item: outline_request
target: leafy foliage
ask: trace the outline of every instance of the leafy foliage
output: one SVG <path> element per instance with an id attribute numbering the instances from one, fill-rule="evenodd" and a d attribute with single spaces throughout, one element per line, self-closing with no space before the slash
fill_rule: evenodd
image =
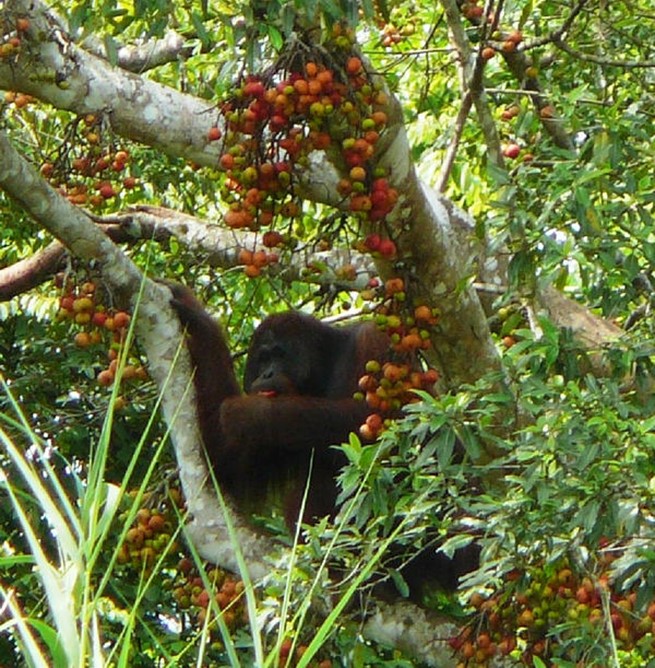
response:
<path id="1" fill-rule="evenodd" d="M 503 355 L 505 392 L 495 376 L 437 398 L 425 396 L 377 443 L 363 446 L 355 437 L 343 447 L 351 463 L 342 476 L 341 516 L 308 530 L 308 541 L 294 552 L 293 585 L 275 575 L 259 611 L 266 618 L 265 640 L 256 640 L 256 620 L 225 616 L 223 607 L 199 616 L 199 595 L 225 584 L 225 574 L 206 570 L 179 546 L 179 519 L 165 494 L 170 458 L 162 449 L 164 429 L 150 423 L 157 399 L 149 381 L 129 389 L 126 406 L 116 406 L 117 393 L 95 383 L 108 351 L 100 346 L 82 349 L 73 342 L 79 326 L 56 316 L 61 289 L 50 283 L 0 306 L 0 368 L 11 390 L 0 395 L 3 482 L 0 518 L 2 590 L 17 631 L 0 637 L 0 654 L 37 665 L 75 665 L 76 652 L 101 647 L 88 620 L 94 618 L 117 664 L 247 665 L 266 644 L 266 666 L 290 655 L 303 666 L 314 656 L 337 665 L 408 666 L 412 662 L 360 641 L 357 624 L 345 613 L 323 625 L 307 612 L 306 583 L 332 596 L 320 565 L 327 554 L 336 571 L 359 573 L 407 593 L 397 562 L 380 554 L 380 546 L 393 542 L 405 556 L 430 543 L 449 553 L 475 537 L 483 547 L 483 569 L 470 577 L 458 601 L 432 590 L 423 602 L 458 616 L 474 607 L 473 628 L 484 633 L 494 611 L 474 603 L 476 595 L 504 604 L 515 645 L 507 650 L 530 665 L 607 665 L 637 666 L 651 658 L 653 628 L 637 632 L 655 595 L 653 536 L 654 430 L 652 388 L 654 228 L 652 8 L 647 0 L 624 3 L 530 1 L 488 4 L 489 22 L 478 2 L 355 2 L 333 0 L 169 3 L 146 0 L 131 4 L 100 0 L 81 0 L 55 4 L 80 43 L 92 39 L 112 63 L 119 63 L 121 45 L 178 31 L 185 48 L 146 73 L 149 78 L 205 99 L 223 101 L 246 73 L 265 71 L 300 32 L 321 42 L 335 24 L 346 22 L 369 61 L 400 99 L 417 169 L 429 183 L 445 174 L 446 194 L 476 218 L 475 235 L 509 258 L 508 284 L 488 310 Z M 224 175 L 122 140 L 105 121 L 53 109 L 8 91 L 0 107 L 0 124 L 24 154 L 68 196 L 95 194 L 95 213 L 111 214 L 139 202 L 166 206 L 219 222 L 229 204 L 222 199 Z M 201 299 L 219 312 L 240 363 L 252 330 L 269 312 L 299 305 L 322 315 L 350 314 L 367 306 L 361 294 L 313 285 L 312 268 L 293 283 L 274 273 L 250 281 L 239 268 L 214 270 L 174 239 L 163 245 L 153 240 L 134 243 L 127 252 L 152 275 L 193 283 Z M 629 334 L 603 352 L 605 376 L 593 375 L 595 351 L 583 350 L 574 335 L 534 316 L 533 295 L 552 285 L 625 327 Z M 294 241 L 289 249 L 350 247 L 356 238 L 351 225 L 319 205 L 306 205 L 292 225 Z M 1 192 L 0 264 L 6 268 L 44 248 L 51 241 Z M 598 608 L 601 627 L 569 617 L 575 596 L 563 593 L 555 610 L 543 593 L 563 571 L 570 570 L 578 582 L 610 583 Z M 167 556 L 154 564 L 140 550 L 115 563 L 143 505 L 168 511 L 161 546 Z M 122 154 L 130 159 L 107 173 L 112 195 L 98 197 L 99 180 L 78 161 Z M 456 62 L 479 63 L 485 48 L 491 48 L 477 83 L 456 69 Z M 547 628 L 528 628 L 525 601 L 550 616 Z M 277 603 L 286 593 L 301 612 L 294 618 L 281 616 Z M 52 592 L 65 586 L 72 606 L 65 617 Z M 71 561 L 89 568 L 71 585 L 65 570 Z M 1 42 L 0 58 L 13 58 L 15 33 Z M 72 265 L 65 272 L 81 285 L 89 268 Z M 478 95 L 472 110 L 457 119 L 468 93 Z M 619 627 L 611 615 L 631 604 Z M 64 629 L 67 642 L 57 645 L 57 631 Z M 153 455 L 164 473 L 153 476 Z M 75 540 L 63 545 L 71 524 Z M 116 489 L 124 501 L 111 504 Z M 295 634 L 289 645 L 284 625 Z"/>

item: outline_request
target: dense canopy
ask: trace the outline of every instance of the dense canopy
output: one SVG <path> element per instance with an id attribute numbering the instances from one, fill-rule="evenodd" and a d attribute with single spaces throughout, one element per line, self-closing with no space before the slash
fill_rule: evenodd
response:
<path id="1" fill-rule="evenodd" d="M 653 332 L 655 15 L 650 2 L 445 0 L 383 1 L 155 2 L 5 0 L 0 3 L 0 398 L 0 606 L 0 664 L 47 666 L 546 666 L 644 666 L 655 657 Z M 170 282 L 187 284 L 221 324 L 239 379 L 252 333 L 267 315 L 294 308 L 337 326 L 368 322 L 390 342 L 382 360 L 366 360 L 352 397 L 364 420 L 340 446 L 338 513 L 289 533 L 278 498 L 269 497 L 255 518 L 212 480 L 199 433 L 196 390 L 178 311 L 172 311 Z M 448 556 L 479 545 L 481 566 L 462 579 L 455 593 L 436 586 L 428 569 L 417 601 L 400 566 L 426 550 Z M 269 430 L 293 432 L 293 423 L 262 427 Z"/>

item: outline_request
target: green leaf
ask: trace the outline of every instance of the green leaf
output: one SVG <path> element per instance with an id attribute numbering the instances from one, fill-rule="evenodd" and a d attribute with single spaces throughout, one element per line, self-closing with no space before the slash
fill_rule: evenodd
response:
<path id="1" fill-rule="evenodd" d="M 518 24 L 519 28 L 523 28 L 530 17 L 532 13 L 534 8 L 534 4 L 531 0 L 527 0 L 524 4 L 522 8 Z"/>
<path id="2" fill-rule="evenodd" d="M 266 28 L 268 36 L 274 49 L 278 51 L 281 50 L 284 44 L 284 39 L 281 33 L 275 26 L 271 25 L 267 25 Z"/>
<path id="3" fill-rule="evenodd" d="M 457 534 L 448 538 L 440 547 L 440 551 L 450 558 L 452 558 L 457 550 L 466 547 L 472 543 L 474 539 L 473 536 L 466 534 Z"/>
<path id="4" fill-rule="evenodd" d="M 407 598 L 410 593 L 409 587 L 406 581 L 400 572 L 393 568 L 390 572 L 391 577 L 398 592 L 403 598 Z"/>
<path id="5" fill-rule="evenodd" d="M 27 621 L 37 632 L 49 650 L 52 661 L 51 665 L 55 668 L 68 668 L 70 664 L 62 646 L 59 634 L 56 630 L 43 621 L 35 618 L 29 618 Z"/>
<path id="6" fill-rule="evenodd" d="M 455 433 L 450 429 L 443 429 L 436 441 L 437 449 L 436 453 L 439 464 L 442 470 L 449 466 L 452 462 L 456 441 Z"/>
<path id="7" fill-rule="evenodd" d="M 207 31 L 203 17 L 196 12 L 191 12 L 191 20 L 197 36 L 205 47 L 209 47 L 211 44 L 211 39 Z"/>
<path id="8" fill-rule="evenodd" d="M 598 502 L 594 500 L 589 500 L 576 514 L 574 521 L 575 525 L 583 526 L 586 531 L 589 532 L 594 529 L 597 523 L 600 506 Z"/>
<path id="9" fill-rule="evenodd" d="M 115 40 L 109 35 L 104 38 L 105 51 L 108 61 L 115 66 L 118 61 L 118 48 Z"/>
<path id="10" fill-rule="evenodd" d="M 504 168 L 490 161 L 487 164 L 487 171 L 490 179 L 498 186 L 505 186 L 510 183 L 510 179 L 508 171 Z"/>

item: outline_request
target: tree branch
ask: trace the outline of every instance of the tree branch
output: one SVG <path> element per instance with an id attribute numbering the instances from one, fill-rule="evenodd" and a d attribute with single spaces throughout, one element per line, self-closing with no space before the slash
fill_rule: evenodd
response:
<path id="1" fill-rule="evenodd" d="M 228 269 L 240 266 L 239 251 L 244 248 L 254 250 L 262 247 L 261 235 L 243 230 L 228 230 L 183 213 L 161 207 L 142 205 L 121 213 L 101 217 L 89 216 L 113 242 L 130 244 L 145 240 L 165 243 L 173 237 L 184 247 L 194 252 L 204 265 L 216 268 Z M 267 270 L 273 276 L 281 276 L 287 281 L 302 280 L 327 287 L 334 291 L 344 290 L 361 291 L 377 273 L 370 257 L 351 249 L 334 248 L 322 252 L 310 245 L 289 251 L 283 262 L 269 266 Z M 55 241 L 45 249 L 10 266 L 0 269 L 0 301 L 6 301 L 35 287 L 52 278 L 59 268 L 67 249 L 59 242 Z M 305 275 L 307 267 L 320 266 L 322 271 L 309 277 Z M 347 264 L 356 277 L 351 280 L 340 271 Z"/>
<path id="2" fill-rule="evenodd" d="M 7 267 L 0 269 L 0 301 L 6 301 L 17 295 L 31 290 L 50 278 L 60 264 L 65 254 L 65 247 L 56 240 L 47 247 L 30 257 L 19 261 Z"/>
<path id="3" fill-rule="evenodd" d="M 163 38 L 147 40 L 139 44 L 119 46 L 116 53 L 116 64 L 122 69 L 136 73 L 141 73 L 146 71 L 191 55 L 192 49 L 186 46 L 184 38 L 178 33 L 172 30 L 167 32 Z M 110 60 L 105 44 L 91 37 L 84 40 L 83 45 L 85 49 L 99 57 Z"/>
<path id="4" fill-rule="evenodd" d="M 651 68 L 655 68 L 655 60 L 619 60 L 611 59 L 579 51 L 570 47 L 563 38 L 558 38 L 553 41 L 555 46 L 568 54 L 579 60 L 590 62 L 603 66 L 610 67 L 614 67 L 628 69 Z"/>
<path id="5" fill-rule="evenodd" d="M 49 11 L 41 0 L 14 0 L 11 8 L 16 14 L 30 17 L 30 27 L 24 36 L 22 47 L 15 59 L 0 59 L 0 88 L 27 93 L 58 108 L 80 114 L 93 114 L 107 118 L 116 134 L 160 149 L 165 153 L 181 156 L 202 165 L 217 165 L 220 147 L 207 142 L 207 130 L 214 123 L 217 113 L 214 105 L 110 65 L 107 61 L 78 47 L 62 29 L 57 16 Z"/>
<path id="6" fill-rule="evenodd" d="M 499 166 L 503 165 L 500 138 L 489 105 L 484 86 L 483 75 L 485 62 L 478 53 L 474 53 L 470 46 L 470 42 L 465 32 L 459 7 L 456 0 L 441 0 L 445 13 L 452 42 L 457 50 L 463 91 L 462 103 L 456 121 L 456 133 L 448 150 L 446 160 L 441 170 L 436 187 L 439 192 L 443 192 L 450 172 L 465 120 L 470 110 L 471 106 L 475 106 L 477 117 L 485 139 L 489 162 Z"/>
<path id="7" fill-rule="evenodd" d="M 181 245 L 203 257 L 203 263 L 216 268 L 228 269 L 239 265 L 238 253 L 241 248 L 257 249 L 260 239 L 259 234 L 243 231 L 230 231 L 188 215 L 161 207 L 140 206 L 125 212 L 95 219 L 96 224 L 115 243 L 128 243 L 149 239 L 164 243 L 174 236 Z M 311 281 L 335 290 L 362 290 L 375 274 L 375 267 L 370 256 L 350 250 L 334 249 L 319 252 L 309 247 L 299 251 L 295 249 L 279 267 L 271 266 L 269 270 L 289 281 L 298 280 L 306 267 L 319 262 L 327 269 L 323 274 L 312 276 Z M 576 302 L 549 287 L 537 299 L 537 306 L 559 327 L 570 329 L 580 345 L 591 352 L 598 351 L 620 338 L 625 332 L 610 321 L 597 316 Z M 33 256 L 0 270 L 0 301 L 9 299 L 33 288 L 52 277 L 59 268 L 66 251 L 65 246 L 56 241 Z M 488 268 L 482 258 L 478 263 L 478 280 L 473 286 L 480 296 L 490 294 L 491 298 L 482 300 L 489 305 L 507 289 L 503 265 L 494 262 Z M 356 280 L 348 281 L 338 275 L 338 268 L 347 264 L 352 265 L 356 273 Z M 465 240 L 472 231 L 466 219 L 460 219 L 459 233 Z M 594 362 L 594 371 L 600 374 L 606 371 L 604 362 L 597 356 Z"/>

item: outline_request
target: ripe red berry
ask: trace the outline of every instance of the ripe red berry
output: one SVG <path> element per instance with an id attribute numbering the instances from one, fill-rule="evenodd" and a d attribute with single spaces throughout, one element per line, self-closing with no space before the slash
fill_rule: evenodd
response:
<path id="1" fill-rule="evenodd" d="M 346 70 L 348 74 L 353 75 L 357 74 L 361 71 L 362 67 L 362 60 L 355 56 L 351 56 L 348 60 L 346 64 Z"/>
<path id="2" fill-rule="evenodd" d="M 516 143 L 511 143 L 506 146 L 503 151 L 503 155 L 508 158 L 513 159 L 517 158 L 520 153 L 520 148 Z"/>
<path id="3" fill-rule="evenodd" d="M 110 183 L 103 183 L 99 188 L 99 192 L 101 196 L 105 199 L 109 199 L 115 196 L 116 193 L 113 187 Z"/>
<path id="4" fill-rule="evenodd" d="M 283 243 L 284 239 L 283 235 L 279 232 L 274 230 L 270 230 L 265 232 L 262 238 L 262 242 L 265 247 L 272 248 L 280 245 Z"/>
<path id="5" fill-rule="evenodd" d="M 130 315 L 123 311 L 118 311 L 114 316 L 114 323 L 115 327 L 120 329 L 129 325 L 130 319 Z"/>
<path id="6" fill-rule="evenodd" d="M 108 386 L 112 384 L 114 380 L 114 374 L 106 368 L 98 374 L 97 379 L 98 383 L 103 386 Z"/>
<path id="7" fill-rule="evenodd" d="M 395 243 L 390 239 L 382 239 L 379 246 L 378 250 L 381 256 L 388 259 L 392 258 L 396 255 L 397 249 Z"/>

